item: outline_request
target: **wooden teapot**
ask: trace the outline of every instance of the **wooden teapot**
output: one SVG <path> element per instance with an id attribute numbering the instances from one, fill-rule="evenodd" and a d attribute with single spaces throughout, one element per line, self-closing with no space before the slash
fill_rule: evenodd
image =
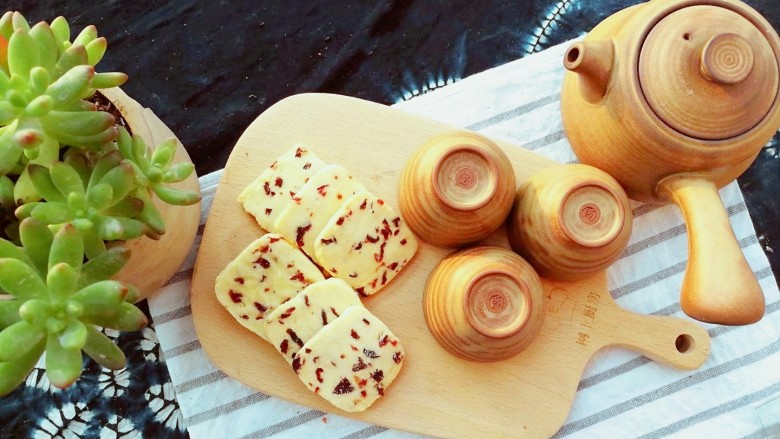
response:
<path id="1" fill-rule="evenodd" d="M 580 42 L 573 44 L 565 53 L 564 66 L 569 70 L 564 77 L 561 100 L 564 127 L 574 151 L 582 162 L 600 168 L 614 177 L 632 198 L 651 203 L 675 203 L 683 210 L 689 234 L 689 261 L 681 292 L 681 306 L 687 315 L 705 322 L 736 325 L 754 323 L 762 318 L 766 304 L 763 293 L 737 242 L 717 191 L 737 177 L 749 166 L 780 125 L 780 100 L 778 96 L 780 39 L 770 24 L 757 11 L 736 0 L 654 0 L 619 11 L 598 25 Z"/>

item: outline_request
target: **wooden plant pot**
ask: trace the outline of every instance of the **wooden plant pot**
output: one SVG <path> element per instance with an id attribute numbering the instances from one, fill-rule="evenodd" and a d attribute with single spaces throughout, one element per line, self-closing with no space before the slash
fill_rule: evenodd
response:
<path id="1" fill-rule="evenodd" d="M 189 206 L 175 206 L 164 203 L 155 196 L 153 200 L 165 220 L 166 232 L 160 239 L 154 240 L 145 236 L 125 243 L 131 251 L 131 258 L 122 270 L 113 278 L 138 287 L 140 294 L 138 301 L 149 296 L 165 285 L 182 265 L 193 244 L 200 221 L 200 202 Z M 100 91 L 103 95 L 111 101 L 123 116 L 133 134 L 141 136 L 149 147 L 154 148 L 164 140 L 175 136 L 167 126 L 149 109 L 142 106 L 118 87 Z M 188 179 L 170 186 L 179 189 L 200 192 L 197 176 L 194 172 Z M 178 147 L 173 163 L 179 163 L 191 160 L 184 147 L 177 139 Z"/>

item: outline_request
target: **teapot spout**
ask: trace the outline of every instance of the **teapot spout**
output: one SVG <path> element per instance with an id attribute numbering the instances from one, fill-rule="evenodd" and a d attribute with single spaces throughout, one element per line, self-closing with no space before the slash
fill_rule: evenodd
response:
<path id="1" fill-rule="evenodd" d="M 614 48 L 612 40 L 598 40 L 594 41 L 584 41 L 575 43 L 568 48 L 564 57 L 564 67 L 569 70 L 578 74 L 580 79 L 579 88 L 583 98 L 592 103 L 600 101 L 606 94 L 612 71 L 614 56 Z"/>

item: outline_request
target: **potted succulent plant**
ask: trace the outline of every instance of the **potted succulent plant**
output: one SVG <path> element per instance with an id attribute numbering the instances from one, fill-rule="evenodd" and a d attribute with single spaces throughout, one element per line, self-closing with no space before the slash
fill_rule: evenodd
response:
<path id="1" fill-rule="evenodd" d="M 145 315 L 133 304 L 139 297 L 160 286 L 160 276 L 144 276 L 155 280 L 139 289 L 126 280 L 143 280 L 132 271 L 131 253 L 145 253 L 140 259 L 146 264 L 141 270 L 147 271 L 156 264 L 166 267 L 161 276 L 170 276 L 180 264 L 195 235 L 190 225 L 185 236 L 173 233 L 183 249 L 171 256 L 166 231 L 166 217 L 170 218 L 168 205 L 187 210 L 197 226 L 199 194 L 193 166 L 174 136 L 161 141 L 161 122 L 116 88 L 127 80 L 127 74 L 114 72 L 97 73 L 94 68 L 106 52 L 106 39 L 98 37 L 95 26 L 88 26 L 71 41 L 70 27 L 63 17 L 31 26 L 19 12 L 7 12 L 0 19 L 0 397 L 19 385 L 45 352 L 46 373 L 54 386 L 67 387 L 81 375 L 83 351 L 103 366 L 114 370 L 125 366 L 124 354 L 99 328 L 136 331 L 148 324 Z M 129 116 L 114 116 L 115 110 L 129 112 Z M 154 243 L 161 243 L 165 251 L 154 251 Z M 120 99 L 111 105 L 106 97 Z"/>

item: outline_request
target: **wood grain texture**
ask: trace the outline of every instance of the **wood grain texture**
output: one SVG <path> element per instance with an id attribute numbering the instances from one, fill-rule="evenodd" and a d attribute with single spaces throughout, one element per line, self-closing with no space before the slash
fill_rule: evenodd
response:
<path id="1" fill-rule="evenodd" d="M 439 136 L 421 146 L 405 164 L 398 187 L 398 200 L 400 212 L 411 229 L 420 238 L 432 244 L 447 247 L 457 247 L 486 238 L 502 225 L 512 207 L 516 185 L 512 166 L 506 154 L 490 140 L 475 133 L 460 131 Z"/>
<path id="2" fill-rule="evenodd" d="M 309 94 L 284 99 L 262 114 L 244 132 L 228 161 L 206 226 L 193 277 L 191 300 L 195 326 L 200 342 L 212 361 L 230 376 L 265 393 L 318 409 L 385 426 L 434 436 L 457 437 L 547 437 L 555 433 L 567 415 L 583 369 L 594 353 L 605 346 L 616 345 L 634 349 L 649 357 L 680 368 L 691 369 L 699 367 L 709 355 L 709 335 L 695 323 L 675 318 L 637 315 L 618 308 L 610 296 L 603 273 L 576 283 L 542 282 L 549 301 L 543 328 L 531 346 L 510 360 L 488 364 L 466 361 L 450 354 L 436 342 L 426 326 L 422 310 L 422 292 L 429 273 L 450 251 L 421 242 L 419 252 L 405 270 L 378 295 L 364 299 L 365 306 L 388 325 L 404 344 L 407 354 L 404 368 L 384 397 L 365 412 L 352 414 L 338 411 L 321 398 L 309 392 L 273 347 L 240 326 L 218 303 L 214 293 L 214 280 L 223 267 L 263 231 L 236 201 L 239 192 L 279 155 L 297 141 L 307 144 L 326 162 L 342 164 L 370 189 L 397 210 L 396 192 L 401 170 L 411 155 L 429 138 L 456 129 L 450 126 L 426 120 L 377 104 L 341 96 Z M 497 141 L 512 161 L 518 183 L 524 181 L 534 172 L 554 163 L 531 152 Z M 502 229 L 487 240 L 508 248 Z"/>
<path id="3" fill-rule="evenodd" d="M 763 292 L 749 269 L 730 227 L 720 227 L 718 223 L 727 218 L 720 202 L 689 202 L 682 206 L 682 197 L 671 196 L 661 182 L 675 181 L 676 192 L 685 182 L 705 179 L 716 189 L 722 188 L 743 173 L 780 126 L 780 89 L 778 85 L 778 61 L 780 57 L 780 36 L 756 10 L 738 0 L 654 0 L 621 11 L 607 18 L 567 52 L 565 67 L 573 69 L 564 76 L 561 98 L 563 125 L 573 149 L 581 162 L 604 170 L 619 182 L 630 198 L 651 203 L 677 202 L 686 210 L 690 255 L 681 303 L 691 305 L 693 295 L 698 305 L 682 308 L 692 317 L 725 324 L 742 324 L 757 321 L 763 314 Z M 593 100 L 594 72 L 579 66 L 598 64 L 587 56 L 604 57 L 603 53 L 589 48 L 603 46 L 606 41 L 614 46 L 611 76 L 605 93 L 598 102 Z M 717 293 L 704 292 L 726 273 L 740 273 L 731 281 L 718 284 Z M 705 240 L 711 240 L 719 249 L 708 258 L 702 258 Z M 696 179 L 676 178 L 695 173 Z"/>
<path id="4" fill-rule="evenodd" d="M 681 307 L 686 314 L 701 321 L 727 325 L 744 325 L 758 322 L 763 316 L 766 308 L 764 293 L 750 266 L 741 251 L 722 202 L 714 185 L 710 180 L 697 174 L 669 176 L 658 184 L 665 195 L 679 206 L 685 218 L 689 233 L 688 264 L 681 290 Z"/>
<path id="5" fill-rule="evenodd" d="M 528 260 L 541 275 L 552 279 L 569 281 L 591 276 L 606 269 L 620 257 L 630 238 L 633 220 L 629 200 L 620 185 L 608 174 L 591 166 L 580 164 L 563 164 L 546 168 L 534 174 L 519 187 L 514 205 L 507 223 L 507 233 L 511 247 Z"/>
<path id="6" fill-rule="evenodd" d="M 592 165 L 607 172 L 623 186 L 630 198 L 646 202 L 665 203 L 656 192 L 657 183 L 666 176 L 681 172 L 708 172 L 719 189 L 743 173 L 780 125 L 780 96 L 778 92 L 777 63 L 780 58 L 780 38 L 770 24 L 757 12 L 744 3 L 736 0 L 714 0 L 703 2 L 692 0 L 653 0 L 623 10 L 607 18 L 593 29 L 581 43 L 575 43 L 566 54 L 564 66 L 574 70 L 565 73 L 561 94 L 562 118 L 567 137 L 581 162 Z M 765 77 L 732 85 L 722 85 L 705 80 L 699 71 L 701 51 L 714 34 L 733 30 L 738 33 L 745 24 L 762 38 L 752 49 L 774 59 L 774 67 L 763 69 Z M 670 82 L 683 73 L 674 70 L 676 65 L 681 69 L 690 67 L 706 86 L 699 90 L 683 84 L 672 91 L 658 92 L 659 105 L 681 118 L 686 117 L 697 122 L 678 122 L 683 125 L 701 124 L 699 131 L 711 129 L 710 123 L 727 125 L 724 121 L 711 122 L 726 112 L 732 117 L 739 117 L 741 110 L 730 107 L 725 111 L 712 103 L 743 89 L 750 91 L 761 90 L 760 94 L 770 100 L 757 119 L 744 119 L 738 130 L 730 120 L 728 132 L 741 134 L 732 137 L 713 134 L 698 138 L 685 134 L 663 120 L 648 101 L 645 90 L 646 81 Z M 732 11 L 737 20 L 732 19 L 728 29 L 708 27 L 705 19 L 685 20 L 674 28 L 677 38 L 666 46 L 645 48 L 645 39 L 662 18 L 671 20 L 677 15 L 672 13 L 702 3 L 717 11 Z M 605 63 L 587 58 L 611 56 L 604 48 L 606 44 L 613 46 L 608 83 L 602 94 L 596 84 L 603 84 Z M 648 63 L 644 78 L 637 73 L 641 60 Z M 670 62 L 678 50 L 691 58 Z"/>
<path id="7" fill-rule="evenodd" d="M 439 263 L 430 274 L 425 286 L 423 298 L 423 309 L 427 325 L 439 344 L 455 355 L 473 361 L 496 361 L 508 359 L 517 354 L 531 344 L 541 329 L 546 311 L 545 293 L 538 275 L 531 265 L 520 256 L 509 249 L 493 246 L 475 246 L 450 254 Z"/>
<path id="8" fill-rule="evenodd" d="M 189 252 L 196 236 L 200 218 L 200 202 L 189 206 L 174 206 L 163 202 L 154 196 L 153 201 L 165 220 L 166 232 L 160 239 L 154 240 L 144 236 L 124 243 L 131 251 L 131 258 L 122 270 L 114 278 L 138 287 L 140 293 L 138 301 L 158 291 L 180 268 Z M 120 111 L 135 135 L 140 135 L 148 147 L 153 149 L 163 141 L 176 135 L 149 109 L 143 107 L 117 87 L 101 91 Z M 197 175 L 194 171 L 186 180 L 168 185 L 176 189 L 200 192 Z M 191 162 L 190 156 L 177 138 L 177 151 L 172 163 Z"/>

